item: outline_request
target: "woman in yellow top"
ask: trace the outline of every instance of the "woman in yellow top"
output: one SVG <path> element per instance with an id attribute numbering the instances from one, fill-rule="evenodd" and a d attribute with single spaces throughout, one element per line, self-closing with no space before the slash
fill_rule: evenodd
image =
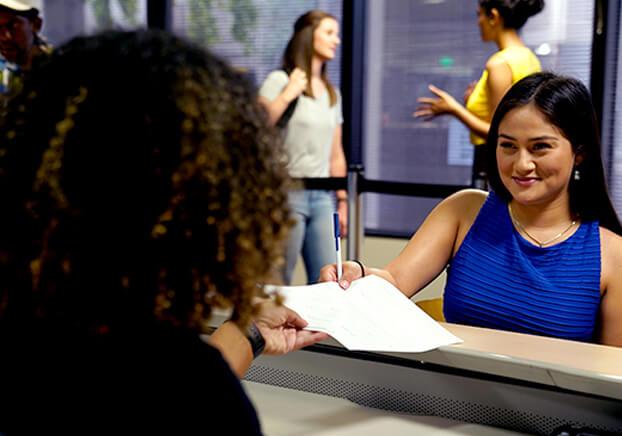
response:
<path id="1" fill-rule="evenodd" d="M 424 97 L 417 99 L 420 104 L 413 115 L 417 117 L 431 118 L 445 114 L 453 115 L 471 130 L 470 140 L 475 147 L 472 184 L 476 187 L 485 187 L 485 175 L 481 145 L 485 144 L 493 112 L 502 97 L 509 88 L 523 77 L 541 70 L 541 65 L 534 53 L 524 44 L 517 32 L 524 25 L 528 18 L 540 12 L 544 6 L 544 0 L 479 0 L 478 21 L 482 40 L 495 42 L 499 50 L 489 58 L 479 81 L 467 88 L 464 97 L 466 107 L 462 105 L 448 93 L 432 85 L 428 87 L 435 97 Z"/>

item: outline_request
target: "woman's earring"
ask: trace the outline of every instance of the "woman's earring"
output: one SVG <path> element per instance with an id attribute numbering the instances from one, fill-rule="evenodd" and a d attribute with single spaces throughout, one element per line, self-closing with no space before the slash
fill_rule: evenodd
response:
<path id="1" fill-rule="evenodd" d="M 575 181 L 579 181 L 581 178 L 581 177 L 579 169 L 575 169 L 573 175 Z"/>

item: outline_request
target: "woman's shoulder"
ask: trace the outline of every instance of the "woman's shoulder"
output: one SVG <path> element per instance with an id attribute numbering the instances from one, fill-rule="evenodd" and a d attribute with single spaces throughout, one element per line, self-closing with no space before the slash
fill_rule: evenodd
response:
<path id="1" fill-rule="evenodd" d="M 618 273 L 622 267 L 622 237 L 610 230 L 601 226 L 599 227 L 601 247 L 601 291 L 610 291 L 613 289 L 620 289 L 622 286 L 622 276 Z"/>
<path id="2" fill-rule="evenodd" d="M 486 65 L 489 66 L 497 66 L 500 64 L 505 64 L 523 60 L 527 58 L 537 57 L 530 48 L 526 46 L 511 46 L 500 50 L 492 54 L 488 59 Z"/>
<path id="3" fill-rule="evenodd" d="M 441 202 L 444 207 L 450 209 L 452 214 L 457 217 L 462 224 L 466 224 L 469 228 L 474 221 L 482 207 L 490 195 L 488 192 L 476 189 L 463 189 L 451 195 Z"/>
<path id="4" fill-rule="evenodd" d="M 489 198 L 493 199 L 494 195 L 484 191 L 476 189 L 463 189 L 451 195 L 441 202 L 438 207 L 444 209 L 445 217 L 452 222 L 456 230 L 452 255 L 455 256 L 471 228 L 477 219 L 482 208 Z"/>
<path id="5" fill-rule="evenodd" d="M 477 189 L 472 189 L 465 189 L 455 192 L 442 201 L 450 204 L 455 207 L 466 208 L 470 209 L 474 208 L 479 210 L 489 196 L 488 192 Z"/>
<path id="6" fill-rule="evenodd" d="M 289 81 L 289 77 L 285 71 L 281 70 L 276 70 L 271 72 L 270 72 L 259 88 L 259 95 L 266 98 L 270 101 L 277 97 Z"/>
<path id="7" fill-rule="evenodd" d="M 602 256 L 609 258 L 612 260 L 617 261 L 617 263 L 622 263 L 622 237 L 614 232 L 604 227 L 600 226 L 599 229 L 601 245 Z"/>
<path id="8" fill-rule="evenodd" d="M 289 81 L 289 77 L 287 73 L 283 70 L 275 70 L 270 72 L 266 78 L 266 81 L 272 81 L 281 83 L 285 84 Z"/>
<path id="9" fill-rule="evenodd" d="M 289 81 L 289 77 L 284 70 L 274 70 L 269 73 L 266 77 L 262 84 L 262 88 L 271 87 L 284 87 Z"/>
<path id="10" fill-rule="evenodd" d="M 500 50 L 491 55 L 488 59 L 485 66 L 486 70 L 494 69 L 496 67 L 498 68 L 499 66 L 506 65 L 507 67 L 508 61 L 508 53 L 504 50 Z"/>

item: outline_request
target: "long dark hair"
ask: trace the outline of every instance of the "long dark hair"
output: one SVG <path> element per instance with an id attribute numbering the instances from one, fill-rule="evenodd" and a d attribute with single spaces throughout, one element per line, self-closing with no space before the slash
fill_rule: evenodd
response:
<path id="1" fill-rule="evenodd" d="M 497 194 L 508 202 L 513 198 L 501 181 L 496 160 L 496 153 L 499 125 L 509 111 L 532 104 L 554 125 L 559 128 L 566 139 L 571 143 L 573 152 L 583 158 L 574 168 L 580 172 L 580 180 L 571 179 L 568 187 L 571 213 L 576 217 L 584 221 L 598 220 L 602 226 L 622 236 L 622 228 L 608 193 L 601 156 L 601 147 L 597 121 L 589 92 L 582 82 L 573 78 L 561 76 L 548 72 L 543 72 L 530 75 L 517 82 L 503 97 L 493 116 L 486 145 L 486 159 L 490 185 Z"/>
<path id="2" fill-rule="evenodd" d="M 294 24 L 294 32 L 287 45 L 283 55 L 282 64 L 282 69 L 289 74 L 296 68 L 303 70 L 310 79 L 312 74 L 311 68 L 312 60 L 314 54 L 313 39 L 314 32 L 324 18 L 328 18 L 336 20 L 334 16 L 326 12 L 319 10 L 311 10 L 299 17 Z M 327 75 L 326 68 L 326 64 L 323 64 L 321 72 L 321 78 L 325 85 L 329 94 L 331 107 L 337 103 L 337 94 Z M 311 80 L 309 80 L 304 94 L 313 97 Z"/>
<path id="3" fill-rule="evenodd" d="M 59 49 L 24 82 L 23 92 L 10 103 L 8 117 L 2 120 L 0 148 L 0 326 L 9 322 L 55 326 L 85 333 L 121 330 L 129 323 L 144 327 L 150 323 L 163 323 L 201 331 L 212 307 L 233 307 L 243 324 L 250 316 L 257 283 L 275 274 L 289 221 L 286 199 L 287 172 L 281 160 L 282 146 L 266 123 L 251 83 L 216 57 L 167 33 L 154 31 L 108 33 L 75 39 Z"/>
<path id="4" fill-rule="evenodd" d="M 492 9 L 496 9 L 503 20 L 504 27 L 510 29 L 520 29 L 530 17 L 540 12 L 544 7 L 544 0 L 479 0 L 479 5 L 487 14 L 491 13 Z"/>

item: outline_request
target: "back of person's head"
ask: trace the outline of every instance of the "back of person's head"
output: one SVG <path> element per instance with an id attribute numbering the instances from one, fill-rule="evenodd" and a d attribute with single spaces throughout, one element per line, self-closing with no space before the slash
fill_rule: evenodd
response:
<path id="1" fill-rule="evenodd" d="M 296 68 L 303 70 L 307 75 L 307 77 L 311 77 L 312 67 L 312 60 L 314 53 L 314 33 L 320 24 L 322 20 L 328 18 L 336 20 L 334 16 L 322 10 L 310 10 L 299 17 L 295 22 L 293 28 L 294 31 L 285 49 L 282 60 L 282 69 L 289 74 Z M 328 79 L 326 73 L 326 65 L 322 65 L 322 78 L 327 86 L 332 106 L 336 101 L 336 94 L 332 85 Z M 305 94 L 313 96 L 310 79 Z"/>
<path id="2" fill-rule="evenodd" d="M 493 9 L 496 9 L 503 20 L 504 27 L 510 29 L 520 29 L 530 17 L 540 12 L 544 7 L 544 0 L 479 0 L 480 7 L 489 15 Z"/>
<path id="3" fill-rule="evenodd" d="M 130 324 L 163 323 L 200 330 L 214 306 L 233 307 L 243 321 L 248 319 L 258 282 L 268 279 L 279 259 L 281 241 L 289 224 L 285 187 L 288 177 L 281 161 L 282 147 L 266 124 L 252 86 L 219 59 L 169 34 L 155 31 L 117 32 L 78 38 L 59 48 L 24 84 L 24 92 L 11 102 L 9 116 L 3 123 L 0 156 L 0 199 L 3 211 L 0 218 L 0 269 L 3 278 L 0 319 L 21 322 L 41 322 L 84 331 L 107 331 Z"/>
<path id="4" fill-rule="evenodd" d="M 582 158 L 575 168 L 579 171 L 580 179 L 571 178 L 568 186 L 571 212 L 581 220 L 599 220 L 602 226 L 622 235 L 622 229 L 608 194 L 601 155 L 601 147 L 597 121 L 589 91 L 580 80 L 547 72 L 533 74 L 524 78 L 512 86 L 499 103 L 492 119 L 486 146 L 486 156 L 490 185 L 496 193 L 507 201 L 511 201 L 511 195 L 502 183 L 497 166 L 496 152 L 500 123 L 511 110 L 533 104 L 562 134 L 571 144 L 573 152 Z"/>

